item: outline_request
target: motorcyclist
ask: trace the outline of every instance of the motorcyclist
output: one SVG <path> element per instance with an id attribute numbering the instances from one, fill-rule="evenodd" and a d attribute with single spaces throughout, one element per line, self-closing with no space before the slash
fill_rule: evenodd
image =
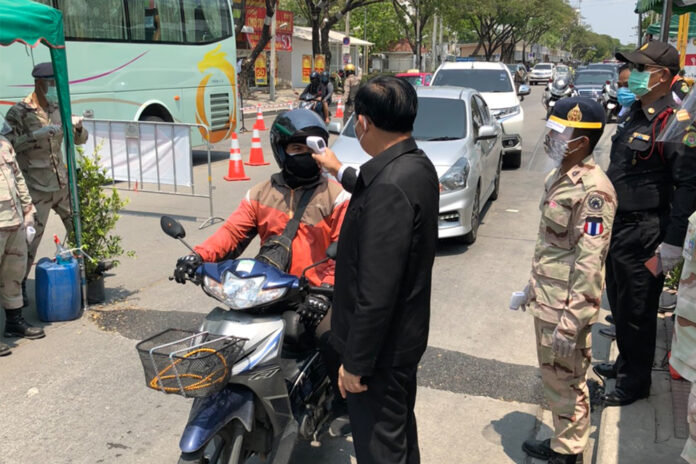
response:
<path id="1" fill-rule="evenodd" d="M 323 99 L 326 92 L 326 87 L 322 84 L 320 75 L 317 71 L 313 71 L 310 75 L 310 82 L 300 96 L 300 99 L 306 101 L 311 101 L 315 102 L 312 109 L 318 114 L 320 115 L 325 123 L 329 123 L 329 111 L 327 102 Z"/>
<path id="2" fill-rule="evenodd" d="M 271 237 L 281 235 L 297 206 L 304 190 L 315 189 L 306 208 L 291 247 L 291 260 L 288 273 L 298 276 L 310 265 L 323 259 L 330 244 L 337 241 L 350 196 L 339 183 L 325 177 L 312 157 L 312 151 L 306 144 L 307 136 L 320 136 L 327 142 L 329 135 L 323 122 L 316 113 L 307 109 L 295 109 L 281 114 L 275 120 L 270 130 L 270 139 L 274 157 L 281 170 L 269 179 L 251 188 L 242 200 L 240 205 L 217 231 L 201 244 L 194 247 L 195 253 L 177 259 L 174 275 L 176 282 L 185 283 L 188 277 L 193 277 L 197 268 L 204 262 L 216 262 L 227 259 L 235 259 L 243 252 L 254 237 L 259 234 L 262 245 Z M 330 261 L 306 271 L 305 275 L 312 286 L 333 285 L 335 263 Z M 324 315 L 312 315 L 312 295 L 299 310 L 312 330 Z M 322 340 L 320 348 L 327 364 L 336 364 L 335 368 L 328 371 L 337 372 L 340 361 L 328 358 L 333 355 Z M 348 421 L 344 417 L 339 417 L 339 428 Z M 335 415 L 343 416 L 342 407 Z M 318 336 L 327 329 L 317 329 Z"/>
<path id="3" fill-rule="evenodd" d="M 324 95 L 324 100 L 328 105 L 332 105 L 332 99 L 334 91 L 334 87 L 332 81 L 331 83 L 330 74 L 327 70 L 321 73 L 321 81 L 324 86 L 325 90 Z"/>

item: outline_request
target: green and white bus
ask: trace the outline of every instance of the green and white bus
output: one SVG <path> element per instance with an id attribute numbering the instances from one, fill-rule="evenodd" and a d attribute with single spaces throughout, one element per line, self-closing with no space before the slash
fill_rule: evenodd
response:
<path id="1" fill-rule="evenodd" d="M 228 139 L 236 127 L 238 113 L 236 71 L 236 47 L 231 0 L 34 0 L 61 10 L 63 14 L 72 108 L 75 114 L 89 113 L 96 119 L 195 123 L 210 127 L 210 134 L 200 128 L 201 142 L 207 137 L 212 144 Z M 32 69 L 34 64 L 50 60 L 47 47 L 33 48 L 18 43 L 0 48 L 0 113 L 5 114 L 11 105 L 27 96 L 33 89 Z"/>

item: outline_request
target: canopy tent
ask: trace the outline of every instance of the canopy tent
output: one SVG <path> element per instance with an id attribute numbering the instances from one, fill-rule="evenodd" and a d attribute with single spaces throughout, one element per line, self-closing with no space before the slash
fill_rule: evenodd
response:
<path id="1" fill-rule="evenodd" d="M 663 0 L 638 0 L 635 9 L 635 13 L 645 13 L 651 11 L 659 13 L 663 13 Z M 672 12 L 679 15 L 687 13 L 692 13 L 696 12 L 696 0 L 672 0 L 673 5 L 672 8 Z"/>
<path id="2" fill-rule="evenodd" d="M 16 42 L 22 43 L 33 48 L 41 44 L 49 47 L 53 65 L 59 101 L 59 106 L 64 132 L 65 153 L 68 170 L 70 195 L 73 214 L 76 247 L 81 248 L 81 228 L 78 195 L 76 185 L 76 171 L 69 88 L 62 13 L 54 8 L 27 0 L 0 0 L 0 45 L 9 46 Z"/>
<path id="3" fill-rule="evenodd" d="M 675 14 L 671 18 L 669 30 L 669 35 L 676 37 L 678 34 L 679 29 L 680 15 Z M 646 33 L 651 34 L 654 36 L 659 36 L 661 31 L 661 23 L 657 22 L 652 24 L 647 28 Z M 692 38 L 696 37 L 696 15 L 690 17 L 689 25 L 688 38 Z"/>

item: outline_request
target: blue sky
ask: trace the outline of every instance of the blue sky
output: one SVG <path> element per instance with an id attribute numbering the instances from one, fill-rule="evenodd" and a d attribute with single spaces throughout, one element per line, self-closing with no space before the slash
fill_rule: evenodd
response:
<path id="1" fill-rule="evenodd" d="M 593 31 L 602 34 L 607 34 L 619 39 L 625 44 L 630 43 L 636 43 L 636 28 L 638 21 L 637 16 L 634 12 L 636 0 L 582 0 L 581 13 L 586 23 L 590 25 Z M 570 0 L 570 4 L 575 8 L 578 4 L 578 0 Z"/>

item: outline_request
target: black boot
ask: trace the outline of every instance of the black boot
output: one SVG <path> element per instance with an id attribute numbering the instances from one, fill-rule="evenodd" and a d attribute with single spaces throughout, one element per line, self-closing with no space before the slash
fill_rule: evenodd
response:
<path id="1" fill-rule="evenodd" d="M 5 356 L 11 354 L 11 350 L 9 346 L 1 342 L 0 343 L 0 356 Z"/>
<path id="2" fill-rule="evenodd" d="M 43 338 L 45 334 L 42 328 L 31 326 L 23 317 L 21 313 L 21 309 L 7 310 L 6 311 L 5 337 L 21 337 L 31 339 Z"/>
<path id="3" fill-rule="evenodd" d="M 547 461 L 550 464 L 575 464 L 582 463 L 582 454 L 574 455 L 567 455 L 557 454 Z"/>
<path id="4" fill-rule="evenodd" d="M 558 453 L 552 450 L 550 446 L 550 438 L 542 441 L 538 440 L 528 440 L 524 442 L 522 447 L 526 454 L 538 459 L 546 460 L 551 464 L 577 464 L 583 463 L 582 454 L 572 455 L 566 455 Z"/>
<path id="5" fill-rule="evenodd" d="M 21 284 L 23 303 L 23 304 L 22 308 L 26 307 L 29 305 L 29 301 L 26 288 L 26 279 L 24 279 Z"/>

